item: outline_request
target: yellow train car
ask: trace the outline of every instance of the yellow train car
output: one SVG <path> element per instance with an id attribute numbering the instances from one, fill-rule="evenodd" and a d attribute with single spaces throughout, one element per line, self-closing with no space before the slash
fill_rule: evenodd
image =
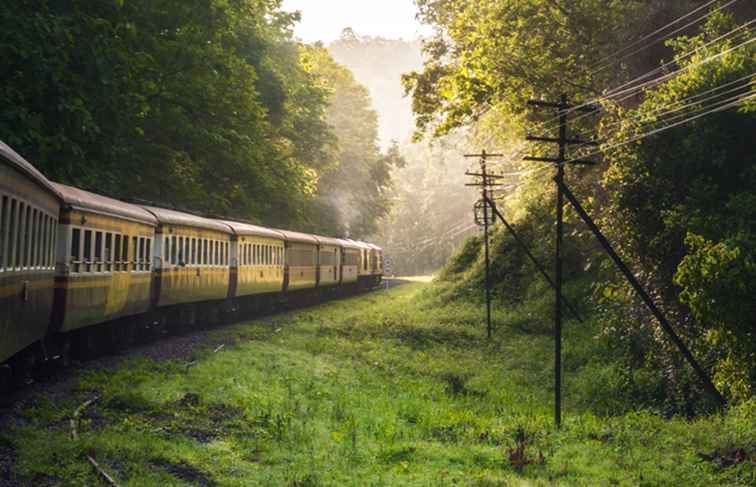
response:
<path id="1" fill-rule="evenodd" d="M 57 332 L 68 332 L 124 317 L 143 313 L 149 310 L 153 248 L 157 221 L 153 215 L 137 206 L 68 186 L 53 183 L 64 200 L 60 215 L 57 256 L 56 293 L 52 324 L 53 330 Z"/>
<path id="2" fill-rule="evenodd" d="M 282 230 L 278 230 L 283 236 L 285 240 L 285 289 L 290 291 L 315 288 L 318 284 L 317 261 L 318 243 L 315 237 L 311 235 L 297 232 Z"/>
<path id="3" fill-rule="evenodd" d="M 233 233 L 231 227 L 221 221 L 209 219 L 177 211 L 149 206 L 142 206 L 157 219 L 152 302 L 157 307 L 162 307 L 188 303 L 197 303 L 226 299 L 230 297 L 230 252 Z"/>
<path id="4" fill-rule="evenodd" d="M 235 234 L 231 250 L 231 278 L 232 296 L 241 297 L 269 293 L 282 292 L 284 283 L 285 245 L 283 235 L 279 232 L 269 229 L 249 224 L 229 221 L 225 221 Z"/>
<path id="5" fill-rule="evenodd" d="M 382 248 L 374 244 L 369 243 L 367 244 L 370 248 L 369 255 L 369 266 L 371 273 L 374 277 L 382 276 L 383 272 L 383 253 Z"/>
<path id="6" fill-rule="evenodd" d="M 341 281 L 342 253 L 342 241 L 338 239 L 319 236 L 314 236 L 318 243 L 317 279 L 319 287 L 327 287 L 339 285 Z"/>
<path id="7" fill-rule="evenodd" d="M 341 278 L 340 280 L 342 284 L 350 284 L 358 282 L 358 275 L 360 264 L 361 247 L 354 242 L 349 240 L 341 240 L 342 255 L 341 268 Z"/>
<path id="8" fill-rule="evenodd" d="M 55 256 L 60 195 L 47 179 L 28 162 L 0 140 L 0 392 L 10 367 L 1 365 L 12 358 L 17 359 L 33 344 L 43 339 L 47 333 L 53 307 Z M 34 354 L 24 354 L 24 363 L 26 358 L 34 359 Z M 14 368 L 23 364 L 15 363 Z"/>

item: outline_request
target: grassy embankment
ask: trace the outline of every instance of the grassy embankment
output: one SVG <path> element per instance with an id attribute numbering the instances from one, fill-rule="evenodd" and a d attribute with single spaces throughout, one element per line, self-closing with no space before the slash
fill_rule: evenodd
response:
<path id="1" fill-rule="evenodd" d="M 323 485 L 753 485 L 756 438 L 756 403 L 741 405 L 725 415 L 689 420 L 666 420 L 649 413 L 623 411 L 622 398 L 611 397 L 611 360 L 597 348 L 591 327 L 569 322 L 565 339 L 565 421 L 560 432 L 552 427 L 550 307 L 549 293 L 511 310 L 496 309 L 496 339 L 489 343 L 482 328 L 480 306 L 449 301 L 443 285 L 417 283 L 217 331 L 217 341 L 227 344 L 217 354 L 210 348 L 182 360 L 157 363 L 134 359 L 116 369 L 84 374 L 75 394 L 52 401 L 41 396 L 27 412 L 27 425 L 0 435 L 0 441 L 13 444 L 19 456 L 14 475 L 30 485 L 61 478 L 61 485 L 97 485 L 99 481 L 81 455 L 91 451 L 123 486 L 220 485 L 318 486 Z M 68 419 L 77 406 L 97 393 L 101 398 L 83 418 L 80 441 L 71 442 Z M 744 453 L 751 459 L 723 467 Z"/>

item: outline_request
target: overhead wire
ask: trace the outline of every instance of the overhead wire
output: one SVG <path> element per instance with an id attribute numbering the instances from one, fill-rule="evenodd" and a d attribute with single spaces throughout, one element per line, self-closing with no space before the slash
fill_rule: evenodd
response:
<path id="1" fill-rule="evenodd" d="M 591 106 L 598 108 L 596 112 L 601 111 L 600 103 L 609 100 L 616 102 L 623 101 L 637 94 L 642 90 L 668 80 L 681 73 L 691 69 L 705 65 L 719 58 L 728 53 L 750 44 L 756 39 L 752 38 L 721 52 L 653 79 L 648 80 L 634 86 L 630 86 L 664 70 L 673 65 L 716 43 L 734 35 L 738 32 L 756 23 L 756 19 L 752 19 L 747 22 L 707 42 L 702 45 L 683 54 L 668 62 L 618 86 L 606 91 L 601 95 L 575 105 L 561 112 L 567 115 Z M 560 115 L 556 115 L 539 123 L 535 129 L 540 130 L 551 130 L 557 126 Z M 575 118 L 573 122 L 594 114 L 595 112 L 583 113 Z M 749 30 L 742 33 L 749 34 Z M 619 99 L 614 98 L 621 95 Z"/>
<path id="2" fill-rule="evenodd" d="M 690 116 L 680 121 L 643 133 L 620 142 L 615 143 L 607 146 L 603 146 L 599 149 L 581 157 L 572 159 L 566 161 L 566 164 L 586 157 L 590 157 L 615 148 L 620 147 L 670 129 L 698 119 L 704 116 L 738 106 L 744 102 L 756 99 L 756 93 L 746 96 L 738 95 L 715 103 L 716 107 L 708 106 L 705 111 L 694 116 Z"/>
<path id="3" fill-rule="evenodd" d="M 705 4 L 700 6 L 680 17 L 668 23 L 652 32 L 645 35 L 641 38 L 623 47 L 599 60 L 595 65 L 601 65 L 606 61 L 614 58 L 625 50 L 629 49 L 663 31 L 675 24 L 720 0 L 711 0 Z"/>
<path id="4" fill-rule="evenodd" d="M 645 50 L 661 41 L 669 38 L 673 35 L 678 33 L 696 24 L 701 21 L 706 19 L 717 12 L 741 0 L 730 0 L 730 1 L 711 10 L 704 15 L 668 33 L 663 37 L 656 40 L 648 44 L 629 53 L 625 54 L 618 58 L 613 57 L 611 62 L 591 72 L 590 75 L 594 75 L 628 58 Z M 673 24 L 714 3 L 714 1 L 711 1 L 706 4 L 685 15 L 676 21 L 671 24 Z M 621 51 L 634 45 L 633 43 L 629 46 L 627 46 L 616 53 L 615 56 Z"/>

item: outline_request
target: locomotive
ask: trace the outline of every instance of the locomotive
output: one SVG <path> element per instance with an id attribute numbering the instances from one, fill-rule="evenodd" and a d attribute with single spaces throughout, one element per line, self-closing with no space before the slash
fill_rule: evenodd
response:
<path id="1" fill-rule="evenodd" d="M 41 365 L 55 363 L 67 364 L 72 356 L 87 357 L 131 345 L 173 330 L 186 330 L 200 323 L 211 323 L 369 289 L 381 283 L 384 256 L 380 247 L 369 243 L 258 226 L 243 222 L 210 218 L 171 209 L 126 202 L 51 181 L 5 143 L 0 140 L 0 391 L 24 384 Z"/>

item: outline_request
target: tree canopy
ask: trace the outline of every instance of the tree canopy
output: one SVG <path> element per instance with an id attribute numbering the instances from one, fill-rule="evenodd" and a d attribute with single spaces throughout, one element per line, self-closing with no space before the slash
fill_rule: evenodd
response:
<path id="1" fill-rule="evenodd" d="M 570 127 L 570 136 L 603 140 L 601 150 L 590 155 L 600 163 L 593 169 L 567 168 L 567 182 L 595 216 L 629 265 L 672 318 L 680 334 L 698 357 L 714 371 L 715 382 L 732 399 L 750 398 L 756 385 L 756 346 L 753 302 L 756 253 L 754 237 L 754 176 L 756 168 L 751 139 L 756 132 L 753 97 L 756 68 L 751 25 L 756 11 L 753 2 L 663 2 L 574 0 L 494 0 L 476 3 L 452 0 L 418 0 L 422 18 L 436 28 L 437 35 L 425 46 L 427 57 L 423 70 L 404 76 L 405 87 L 412 96 L 419 137 L 429 133 L 437 137 L 462 128 L 482 142 L 518 153 L 527 128 L 535 126 L 526 105 L 527 98 L 555 99 L 567 92 L 573 101 L 597 100 L 603 105 L 599 116 L 583 117 Z M 638 391 L 639 367 L 661 372 L 668 381 L 659 399 L 666 411 L 690 410 L 690 396 L 702 392 L 691 386 L 690 375 L 629 286 L 585 234 L 572 212 L 566 209 L 565 269 L 572 280 L 590 269 L 609 347 L 633 366 L 623 379 L 628 390 Z M 503 206 L 534 248 L 534 253 L 546 259 L 553 250 L 553 187 L 550 171 L 527 166 L 527 175 L 509 180 L 518 187 Z M 521 297 L 526 285 L 521 259 L 503 252 L 513 246 L 506 236 L 496 235 L 494 265 L 502 295 Z M 463 282 L 480 278 L 480 256 L 467 247 L 448 275 Z M 602 93 L 640 76 L 656 80 L 617 101 L 605 98 Z M 526 168 L 520 161 L 510 161 L 502 166 L 513 170 Z M 549 137 L 555 123 L 538 126 Z"/>
<path id="2" fill-rule="evenodd" d="M 0 55 L 3 59 L 0 122 L 0 137 L 34 162 L 51 178 L 120 197 L 135 197 L 220 214 L 249 218 L 271 224 L 307 224 L 309 205 L 317 189 L 318 174 L 333 167 L 335 138 L 326 120 L 329 92 L 302 61 L 300 46 L 292 40 L 291 28 L 298 16 L 280 12 L 280 0 L 189 0 L 181 2 L 162 0 L 93 1 L 89 0 L 45 1 L 9 0 L 0 14 Z"/>

